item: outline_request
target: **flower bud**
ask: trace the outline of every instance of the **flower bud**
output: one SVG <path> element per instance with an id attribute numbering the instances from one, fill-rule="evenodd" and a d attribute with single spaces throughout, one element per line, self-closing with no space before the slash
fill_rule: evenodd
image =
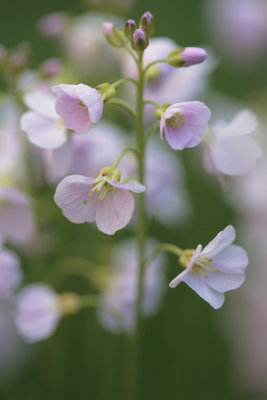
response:
<path id="1" fill-rule="evenodd" d="M 169 64 L 175 67 L 180 67 L 189 66 L 201 63 L 207 58 L 207 54 L 205 50 L 201 48 L 191 47 L 186 47 L 184 48 L 176 49 L 171 52 L 170 53 L 167 59 L 168 64 Z"/>
<path id="2" fill-rule="evenodd" d="M 55 58 L 51 58 L 42 63 L 40 67 L 40 72 L 42 76 L 42 77 L 47 78 L 53 77 L 59 73 L 62 67 L 62 63 L 61 60 Z"/>
<path id="3" fill-rule="evenodd" d="M 144 13 L 139 22 L 139 26 L 144 26 L 149 37 L 152 36 L 155 30 L 155 21 L 153 15 L 148 11 Z"/>
<path id="4" fill-rule="evenodd" d="M 165 104 L 161 104 L 163 105 L 155 111 L 155 115 L 158 120 L 161 120 L 161 118 L 164 112 L 170 105 L 169 103 L 163 103 Z"/>
<path id="5" fill-rule="evenodd" d="M 124 33 L 127 38 L 132 42 L 134 33 L 137 28 L 136 22 L 132 19 L 129 19 L 126 23 L 124 29 Z"/>
<path id="6" fill-rule="evenodd" d="M 116 47 L 122 47 L 125 45 L 126 39 L 125 35 L 124 35 L 123 31 L 110 22 L 104 22 L 102 25 L 102 29 L 108 42 L 113 46 Z"/>
<path id="7" fill-rule="evenodd" d="M 140 29 L 136 29 L 133 35 L 133 42 L 132 46 L 134 49 L 135 50 L 141 52 L 145 50 L 149 43 L 146 35 L 143 29 L 139 28 Z"/>
<path id="8" fill-rule="evenodd" d="M 110 99 L 115 96 L 116 92 L 116 91 L 108 82 L 104 82 L 104 83 L 99 84 L 96 88 L 101 96 L 103 101 L 106 101 Z"/>

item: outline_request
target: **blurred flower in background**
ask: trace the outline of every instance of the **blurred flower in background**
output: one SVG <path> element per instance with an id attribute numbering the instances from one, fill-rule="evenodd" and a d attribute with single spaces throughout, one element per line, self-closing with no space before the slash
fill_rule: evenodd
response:
<path id="1" fill-rule="evenodd" d="M 229 63 L 236 66 L 237 68 L 256 67 L 258 63 L 265 59 L 266 61 L 267 41 L 267 5 L 265 0 L 206 0 L 204 3 L 204 25 L 206 29 L 207 36 L 215 45 L 218 50 Z"/>

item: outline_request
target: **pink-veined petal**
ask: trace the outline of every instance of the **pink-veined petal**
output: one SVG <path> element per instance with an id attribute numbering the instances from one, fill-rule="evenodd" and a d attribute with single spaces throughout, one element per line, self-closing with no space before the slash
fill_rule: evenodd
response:
<path id="1" fill-rule="evenodd" d="M 105 233 L 110 235 L 114 234 L 118 230 L 124 228 L 129 222 L 131 218 L 134 208 L 134 199 L 132 194 L 126 190 L 118 189 L 106 195 L 105 199 L 99 202 L 96 213 L 96 222 L 98 229 Z"/>
<path id="2" fill-rule="evenodd" d="M 73 175 L 63 179 L 59 184 L 56 189 L 54 199 L 56 203 L 62 210 L 64 216 L 74 223 L 78 223 L 91 222 L 95 220 L 96 209 L 97 207 L 97 203 L 93 201 L 96 197 L 95 193 L 89 195 L 89 194 L 95 179 L 86 177 L 79 175 Z"/>
<path id="3" fill-rule="evenodd" d="M 69 129 L 73 130 L 78 133 L 87 133 L 90 128 L 92 124 L 90 118 L 89 113 L 85 106 L 79 105 L 79 99 L 70 97 L 66 95 L 63 95 L 57 98 L 56 105 L 56 112 L 60 115 L 63 120 L 65 126 Z"/>
<path id="4" fill-rule="evenodd" d="M 97 90 L 88 86 L 83 84 L 79 84 L 76 88 L 76 92 L 78 96 L 88 109 L 90 115 L 90 119 L 94 124 L 98 122 L 100 119 L 102 115 L 103 109 L 103 102 L 102 98 Z"/>

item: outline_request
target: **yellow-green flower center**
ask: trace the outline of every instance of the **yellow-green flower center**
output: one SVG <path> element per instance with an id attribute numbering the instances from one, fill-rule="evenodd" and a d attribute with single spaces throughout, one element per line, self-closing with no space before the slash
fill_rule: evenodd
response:
<path id="1" fill-rule="evenodd" d="M 96 192 L 99 192 L 99 197 L 95 198 L 93 201 L 95 202 L 103 200 L 107 194 L 107 193 L 112 191 L 116 188 L 110 184 L 110 183 L 105 180 L 107 179 L 111 182 L 115 180 L 115 181 L 119 182 L 121 177 L 121 173 L 119 169 L 113 168 L 111 165 L 110 167 L 106 167 L 101 170 L 97 177 L 96 181 L 93 186 L 90 192 L 89 191 L 89 195 L 91 195 Z"/>
<path id="2" fill-rule="evenodd" d="M 176 112 L 173 116 L 167 119 L 166 118 L 166 123 L 168 126 L 175 127 L 179 126 L 180 127 L 184 126 L 186 123 L 186 117 L 180 112 Z"/>

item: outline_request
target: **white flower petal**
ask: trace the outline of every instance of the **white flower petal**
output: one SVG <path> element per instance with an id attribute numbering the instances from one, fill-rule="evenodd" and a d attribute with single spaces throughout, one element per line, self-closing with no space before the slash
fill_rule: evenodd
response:
<path id="1" fill-rule="evenodd" d="M 236 236 L 234 227 L 230 225 L 228 225 L 223 231 L 219 232 L 216 236 L 203 250 L 201 254 L 209 257 L 212 258 L 222 251 L 225 247 L 229 246 L 235 239 Z"/>
<path id="2" fill-rule="evenodd" d="M 124 183 L 119 182 L 115 181 L 115 180 L 111 182 L 106 179 L 103 180 L 105 180 L 111 184 L 113 186 L 119 189 L 122 189 L 131 191 L 137 193 L 141 193 L 145 192 L 146 189 L 145 186 L 136 181 L 131 180 L 131 181 Z"/>
<path id="3" fill-rule="evenodd" d="M 226 137 L 241 136 L 248 135 L 252 133 L 256 130 L 258 126 L 258 122 L 256 117 L 254 113 L 253 113 L 249 110 L 245 109 L 245 110 L 240 111 L 233 119 L 230 123 L 226 124 L 220 131 L 219 128 L 217 134 L 218 138 Z"/>
<path id="4" fill-rule="evenodd" d="M 245 173 L 249 171 L 254 165 L 258 159 L 262 156 L 262 152 L 258 144 L 252 139 L 248 137 L 241 137 L 230 137 L 226 139 L 218 140 L 210 149 L 213 162 L 218 170 L 227 175 L 237 176 Z"/>
<path id="5" fill-rule="evenodd" d="M 55 103 L 56 99 L 54 95 L 45 90 L 37 90 L 35 91 L 30 93 L 26 93 L 24 97 L 24 101 L 27 106 L 33 111 L 37 113 L 50 119 L 58 119 L 58 116 L 55 110 Z"/>
<path id="6" fill-rule="evenodd" d="M 21 130 L 25 131 L 30 141 L 37 146 L 43 148 L 48 149 L 52 149 L 57 148 L 61 146 L 66 142 L 67 138 L 65 128 L 60 126 L 59 119 L 54 119 L 43 116 L 34 112 L 29 111 L 23 114 L 21 118 Z"/>
<path id="7" fill-rule="evenodd" d="M 210 304 L 213 308 L 217 309 L 221 307 L 223 305 L 224 301 L 224 294 L 219 292 L 208 286 L 206 282 L 206 278 L 202 275 L 196 272 L 196 273 L 187 274 L 183 279 L 184 282 L 189 286 L 201 297 Z"/>

